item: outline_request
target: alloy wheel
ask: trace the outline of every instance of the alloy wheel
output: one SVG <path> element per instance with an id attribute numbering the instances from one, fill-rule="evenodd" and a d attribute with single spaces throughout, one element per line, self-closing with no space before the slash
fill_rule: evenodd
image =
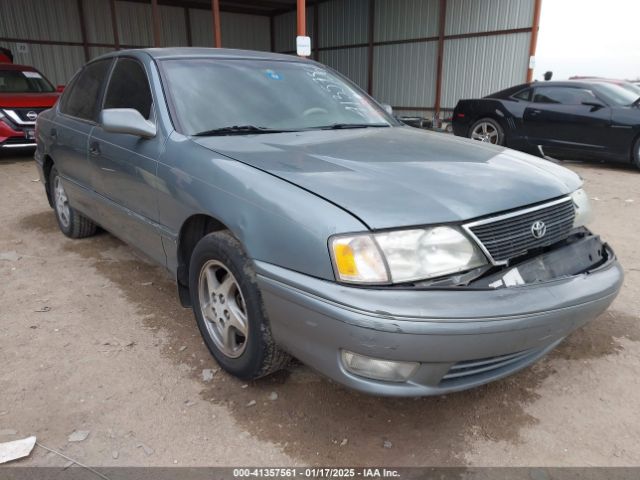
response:
<path id="1" fill-rule="evenodd" d="M 54 180 L 54 192 L 55 208 L 59 219 L 64 228 L 68 228 L 70 224 L 70 212 L 68 200 L 67 196 L 59 176 L 56 176 Z"/>
<path id="2" fill-rule="evenodd" d="M 225 355 L 231 358 L 237 358 L 245 351 L 248 337 L 248 320 L 246 304 L 239 285 L 236 279 L 229 269 L 222 262 L 215 260 L 209 260 L 202 267 L 199 278 L 199 302 L 202 316 L 208 333 L 218 349 Z"/>
<path id="3" fill-rule="evenodd" d="M 485 143 L 498 144 L 499 138 L 499 133 L 495 126 L 488 122 L 480 122 L 473 130 L 471 136 L 472 139 Z"/>

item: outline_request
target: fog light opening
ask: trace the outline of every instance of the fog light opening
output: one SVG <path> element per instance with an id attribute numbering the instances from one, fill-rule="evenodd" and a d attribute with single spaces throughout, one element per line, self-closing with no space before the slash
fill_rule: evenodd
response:
<path id="1" fill-rule="evenodd" d="M 346 370 L 353 374 L 371 379 L 394 382 L 401 382 L 405 381 L 412 376 L 419 366 L 419 362 L 413 362 L 395 361 L 379 359 L 358 354 L 348 351 L 342 349 L 341 354 L 342 362 Z"/>

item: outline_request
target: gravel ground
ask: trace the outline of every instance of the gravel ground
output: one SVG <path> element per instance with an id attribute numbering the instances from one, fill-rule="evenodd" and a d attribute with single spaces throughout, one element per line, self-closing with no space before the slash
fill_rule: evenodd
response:
<path id="1" fill-rule="evenodd" d="M 79 461 L 95 466 L 182 465 L 456 465 L 617 466 L 640 465 L 640 276 L 640 245 L 639 241 L 640 174 L 627 168 L 596 165 L 566 164 L 584 177 L 598 217 L 592 227 L 611 243 L 627 272 L 623 291 L 608 312 L 569 338 L 540 363 L 514 376 L 468 392 L 434 398 L 390 399 L 366 396 L 335 385 L 300 364 L 271 377 L 245 385 L 218 370 L 199 337 L 191 311 L 179 307 L 175 286 L 162 269 L 145 262 L 136 252 L 105 232 L 85 240 L 69 240 L 59 232 L 30 157 L 0 158 L 0 442 L 37 434 L 39 442 Z M 68 461 L 37 446 L 30 457 L 17 464 L 63 466 Z M 74 431 L 90 432 L 83 441 L 68 441 Z"/>

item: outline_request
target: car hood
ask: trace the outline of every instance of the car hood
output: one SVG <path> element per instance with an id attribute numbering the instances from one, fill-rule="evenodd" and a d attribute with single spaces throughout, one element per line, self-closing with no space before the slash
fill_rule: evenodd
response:
<path id="1" fill-rule="evenodd" d="M 194 137 L 195 142 L 213 151 L 258 168 L 320 196 L 350 212 L 372 229 L 377 229 L 462 221 L 548 200 L 570 193 L 581 185 L 581 179 L 570 171 L 551 162 L 510 150 L 443 134 L 406 127 L 319 131 L 241 136 Z"/>
<path id="2" fill-rule="evenodd" d="M 59 93 L 13 93 L 9 94 L 5 93 L 0 93 L 0 108 L 50 108 L 55 104 L 59 97 Z"/>

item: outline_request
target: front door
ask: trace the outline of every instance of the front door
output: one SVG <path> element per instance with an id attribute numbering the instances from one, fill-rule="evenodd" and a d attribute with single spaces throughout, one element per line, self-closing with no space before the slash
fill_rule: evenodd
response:
<path id="1" fill-rule="evenodd" d="M 159 134 L 152 138 L 144 138 L 133 135 L 107 132 L 98 124 L 92 132 L 89 141 L 89 157 L 94 166 L 93 183 L 94 189 L 101 199 L 103 211 L 101 217 L 105 227 L 124 240 L 142 251 L 158 263 L 165 264 L 166 260 L 158 228 L 158 214 L 156 192 L 157 159 L 162 147 L 162 141 Z M 155 123 L 154 102 L 144 65 L 134 58 L 128 57 L 120 57 L 115 65 L 106 92 L 103 108 L 130 108 L 138 110 L 144 118 Z"/>
<path id="2" fill-rule="evenodd" d="M 577 87 L 559 86 L 541 86 L 534 89 L 532 101 L 525 110 L 523 117 L 523 125 L 529 140 L 533 144 L 542 146 L 546 154 L 561 156 L 572 156 L 578 154 L 593 156 L 606 154 L 607 144 L 607 137 L 611 120 L 611 109 L 595 96 L 591 90 Z"/>

